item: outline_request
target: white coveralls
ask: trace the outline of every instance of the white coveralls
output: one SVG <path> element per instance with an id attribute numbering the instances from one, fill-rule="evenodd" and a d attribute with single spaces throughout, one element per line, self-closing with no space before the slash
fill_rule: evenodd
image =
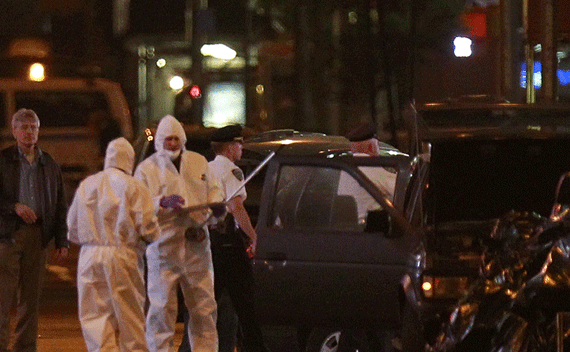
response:
<path id="1" fill-rule="evenodd" d="M 144 310 L 145 296 L 143 255 L 146 243 L 155 240 L 158 235 L 158 225 L 151 196 L 143 183 L 131 176 L 134 162 L 134 150 L 126 139 L 120 138 L 110 142 L 106 151 L 104 170 L 90 176 L 81 182 L 76 192 L 67 217 L 69 241 L 81 245 L 77 274 L 79 309 L 79 318 L 88 351 L 148 351 L 145 340 L 145 317 Z"/>
<path id="2" fill-rule="evenodd" d="M 199 211 L 184 213 L 177 209 L 161 208 L 159 204 L 162 197 L 175 194 L 184 197 L 184 207 L 223 201 L 223 196 L 219 185 L 211 173 L 206 159 L 198 153 L 188 151 L 182 147 L 179 173 L 171 158 L 172 152 L 164 149 L 164 138 L 175 135 L 179 137 L 183 145 L 187 139 L 181 124 L 172 116 L 166 115 L 158 124 L 155 139 L 155 153 L 146 159 L 136 168 L 135 175 L 147 185 L 151 192 L 157 212 L 160 231 L 159 239 L 147 248 L 149 309 L 147 315 L 147 343 L 151 351 L 171 352 L 176 350 L 174 343 L 174 337 L 177 312 L 177 286 L 180 285 L 189 315 L 188 334 L 192 352 L 215 352 L 218 348 L 216 325 L 216 315 L 217 307 L 214 294 L 213 279 L 213 268 L 207 226 L 203 226 L 207 238 L 200 242 L 187 240 L 184 235 L 186 229 L 204 223 L 208 216 L 208 211 Z"/>

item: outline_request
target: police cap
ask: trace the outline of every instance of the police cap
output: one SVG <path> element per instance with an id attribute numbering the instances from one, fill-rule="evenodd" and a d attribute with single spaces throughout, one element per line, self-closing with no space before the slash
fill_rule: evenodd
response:
<path id="1" fill-rule="evenodd" d="M 212 142 L 216 142 L 220 143 L 225 142 L 239 141 L 243 141 L 242 132 L 242 126 L 238 124 L 234 124 L 236 125 L 231 125 L 218 129 L 212 133 L 211 140 Z"/>
<path id="2" fill-rule="evenodd" d="M 353 142 L 358 142 L 366 140 L 373 138 L 377 138 L 377 127 L 375 123 L 371 122 L 365 122 L 360 124 L 351 130 L 346 134 L 346 138 Z"/>

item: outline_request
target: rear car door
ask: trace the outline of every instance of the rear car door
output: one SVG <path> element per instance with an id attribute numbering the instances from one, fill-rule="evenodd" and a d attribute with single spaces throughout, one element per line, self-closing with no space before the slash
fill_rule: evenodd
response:
<path id="1" fill-rule="evenodd" d="M 321 157 L 277 157 L 271 162 L 266 175 L 257 227 L 258 233 L 257 253 L 254 262 L 257 310 L 264 323 L 283 325 L 314 325 L 379 324 L 383 326 L 395 327 L 399 321 L 398 294 L 398 283 L 405 272 L 406 256 L 414 242 L 410 234 L 398 233 L 397 229 L 371 230 L 369 213 L 382 214 L 384 207 L 401 202 L 400 189 L 405 188 L 409 160 L 406 156 L 364 158 L 345 157 L 338 160 Z M 376 172 L 382 173 L 384 182 L 373 182 L 365 177 Z M 384 195 L 378 189 L 385 189 Z"/>

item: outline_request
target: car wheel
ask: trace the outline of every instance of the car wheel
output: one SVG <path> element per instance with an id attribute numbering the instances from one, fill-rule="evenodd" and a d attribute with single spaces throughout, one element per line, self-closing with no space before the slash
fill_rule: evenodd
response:
<path id="1" fill-rule="evenodd" d="M 349 342 L 344 342 L 350 344 L 349 351 L 354 352 L 387 352 L 400 351 L 394 345 L 394 339 L 395 333 L 387 331 L 378 331 L 374 332 L 361 330 L 357 331 L 359 332 L 354 331 L 355 335 L 351 337 Z M 312 330 L 307 340 L 305 352 L 338 352 L 339 343 L 343 332 L 338 328 L 317 328 Z M 349 347 L 345 346 L 345 350 Z"/>
<path id="2" fill-rule="evenodd" d="M 339 342 L 341 333 L 340 329 L 330 328 L 314 328 L 311 332 L 307 340 L 306 347 L 306 352 L 337 352 Z"/>
<path id="3" fill-rule="evenodd" d="M 425 350 L 425 340 L 423 334 L 423 327 L 418 313 L 407 301 L 404 305 L 402 315 L 401 344 L 403 352 L 417 352 Z"/>

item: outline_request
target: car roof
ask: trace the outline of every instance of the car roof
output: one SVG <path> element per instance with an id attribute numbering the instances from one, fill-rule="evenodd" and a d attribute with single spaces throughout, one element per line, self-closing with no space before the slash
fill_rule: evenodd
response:
<path id="1" fill-rule="evenodd" d="M 266 155 L 273 151 L 278 151 L 282 155 L 312 155 L 338 153 L 346 153 L 350 151 L 349 140 L 342 136 L 331 136 L 318 133 L 309 133 L 297 132 L 297 133 L 286 135 L 276 135 L 271 139 L 265 136 L 249 138 L 244 141 L 243 149 L 255 152 L 261 155 Z"/>
<path id="2" fill-rule="evenodd" d="M 316 132 L 303 132 L 290 129 L 280 129 L 263 132 L 257 132 L 245 126 L 244 133 L 243 155 L 242 160 L 262 160 L 273 151 L 279 150 L 280 155 L 310 156 L 315 155 L 350 155 L 350 142 L 346 137 L 337 135 L 328 135 Z M 213 157 L 213 153 L 210 147 L 210 135 L 217 129 L 194 125 L 184 124 L 184 128 L 188 137 L 187 148 L 206 156 L 210 161 Z M 153 139 L 157 127 L 151 127 L 144 130 L 142 137 L 137 141 L 135 150 L 143 150 L 142 143 L 149 144 Z M 407 155 L 387 143 L 379 142 L 381 156 Z M 154 149 L 152 144 L 150 151 L 145 150 L 137 153 L 139 162 Z"/>
<path id="3" fill-rule="evenodd" d="M 310 132 L 301 132 L 289 129 L 264 132 L 246 139 L 244 143 L 244 149 L 266 155 L 273 151 L 279 150 L 280 155 L 330 155 L 334 154 L 339 155 L 350 154 L 350 142 L 346 137 L 335 135 L 327 135 L 322 133 Z M 379 140 L 380 156 L 406 155 L 393 146 Z"/>

